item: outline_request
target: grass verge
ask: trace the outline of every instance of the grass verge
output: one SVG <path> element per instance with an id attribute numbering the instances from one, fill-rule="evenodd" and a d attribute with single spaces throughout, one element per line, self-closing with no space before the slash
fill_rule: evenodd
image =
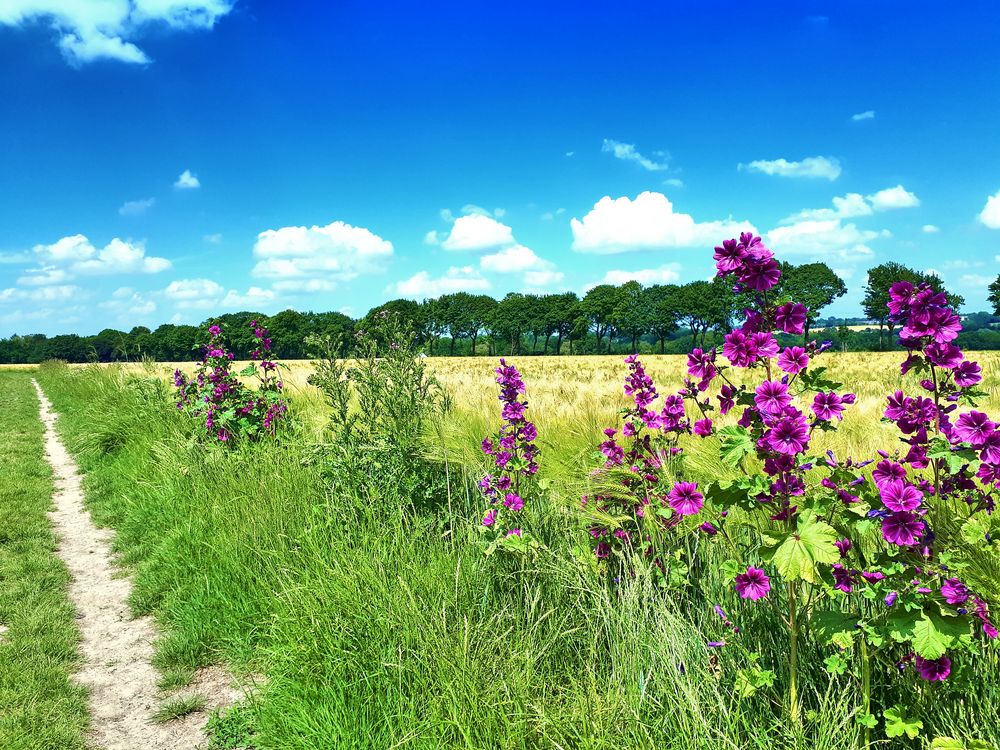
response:
<path id="1" fill-rule="evenodd" d="M 39 418 L 38 403 L 29 373 L 7 371 L 0 373 L 0 458 L 0 631 L 0 748 L 7 750 L 71 750 L 85 747 L 84 734 L 88 721 L 85 689 L 70 682 L 70 675 L 78 663 L 78 634 L 74 621 L 74 609 L 66 596 L 69 574 L 55 554 L 56 543 L 45 512 L 51 507 L 53 484 L 50 468 L 44 456 L 44 428 Z"/>

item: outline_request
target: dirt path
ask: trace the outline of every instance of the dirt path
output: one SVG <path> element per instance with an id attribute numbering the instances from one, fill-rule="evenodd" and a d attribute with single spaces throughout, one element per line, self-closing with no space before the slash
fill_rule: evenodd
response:
<path id="1" fill-rule="evenodd" d="M 54 510 L 49 514 L 59 541 L 57 552 L 73 576 L 68 593 L 76 608 L 81 640 L 80 648 L 84 663 L 75 678 L 90 690 L 91 738 L 95 747 L 107 750 L 190 750 L 204 743 L 203 729 L 210 709 L 238 701 L 243 693 L 220 668 L 201 670 L 191 686 L 167 695 L 157 688 L 160 675 L 152 664 L 153 644 L 157 634 L 152 617 L 131 619 L 127 604 L 132 582 L 117 571 L 110 550 L 113 531 L 95 527 L 84 505 L 80 476 L 75 463 L 55 431 L 56 415 L 38 383 L 33 380 L 40 402 L 40 416 L 46 427 L 46 456 L 53 469 L 55 481 Z M 151 718 L 166 698 L 199 695 L 206 700 L 205 709 L 165 723 L 154 723 Z"/>

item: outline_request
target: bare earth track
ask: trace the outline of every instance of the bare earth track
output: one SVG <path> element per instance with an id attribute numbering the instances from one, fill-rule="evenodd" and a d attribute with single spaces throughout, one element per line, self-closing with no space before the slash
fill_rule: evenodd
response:
<path id="1" fill-rule="evenodd" d="M 205 739 L 203 731 L 210 710 L 238 701 L 244 694 L 223 670 L 216 668 L 202 669 L 189 687 L 168 695 L 158 689 L 159 673 L 152 664 L 153 645 L 157 632 L 151 617 L 132 619 L 128 608 L 131 581 L 117 572 L 110 549 L 113 532 L 95 527 L 83 502 L 81 479 L 75 463 L 55 431 L 56 415 L 38 383 L 33 380 L 40 402 L 40 415 L 46 429 L 46 456 L 53 469 L 56 490 L 54 496 L 55 510 L 49 514 L 59 541 L 57 553 L 73 576 L 68 593 L 76 608 L 83 665 L 74 678 L 88 688 L 91 717 L 91 742 L 103 750 L 187 750 L 197 748 Z M 154 723 L 151 717 L 165 699 L 194 695 L 205 698 L 205 709 L 165 723 Z"/>

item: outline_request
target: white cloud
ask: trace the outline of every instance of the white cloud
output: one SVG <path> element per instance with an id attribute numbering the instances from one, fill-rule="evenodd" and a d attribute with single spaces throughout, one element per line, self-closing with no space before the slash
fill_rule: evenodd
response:
<path id="1" fill-rule="evenodd" d="M 514 273 L 535 270 L 545 270 L 553 268 L 553 264 L 541 258 L 529 248 L 523 245 L 517 244 L 490 255 L 483 256 L 480 260 L 480 265 L 483 270 L 501 273 Z"/>
<path id="2" fill-rule="evenodd" d="M 681 179 L 677 178 L 670 178 L 664 181 L 664 185 L 674 187 L 681 188 L 685 187 L 685 183 Z"/>
<path id="3" fill-rule="evenodd" d="M 322 279 L 327 281 L 350 280 L 362 274 L 382 272 L 393 253 L 393 244 L 365 228 L 352 226 L 341 221 L 336 221 L 324 226 L 294 226 L 260 232 L 252 252 L 258 261 L 253 270 L 253 276 L 285 280 L 292 279 Z"/>
<path id="4" fill-rule="evenodd" d="M 433 246 L 440 244 L 440 240 L 438 232 L 435 230 L 429 230 L 425 235 L 423 240 L 424 244 Z"/>
<path id="5" fill-rule="evenodd" d="M 221 244 L 224 236 L 220 233 L 214 233 L 210 234 L 207 234 L 202 237 L 204 241 L 210 244 Z"/>
<path id="6" fill-rule="evenodd" d="M 284 292 L 299 292 L 312 293 L 333 291 L 337 287 L 336 283 L 327 279 L 304 279 L 302 280 L 280 280 L 276 281 L 272 284 L 272 288 L 277 291 Z"/>
<path id="7" fill-rule="evenodd" d="M 907 191 L 901 184 L 897 186 L 881 190 L 867 197 L 875 211 L 881 211 L 900 208 L 916 207 L 920 205 L 920 200 L 914 193 Z"/>
<path id="8" fill-rule="evenodd" d="M 989 197 L 983 209 L 978 216 L 980 222 L 986 226 L 993 229 L 1000 229 L 1000 190 L 997 193 Z"/>
<path id="9" fill-rule="evenodd" d="M 145 26 L 159 23 L 173 29 L 211 29 L 219 19 L 232 9 L 233 0 L 4 0 L 0 7 L 0 25 L 23 26 L 41 21 L 59 33 L 58 44 L 66 60 L 76 66 L 102 59 L 108 59 L 133 64 L 147 64 L 151 59 L 130 40 L 143 32 Z"/>
<path id="10" fill-rule="evenodd" d="M 674 263 L 661 266 L 657 268 L 632 271 L 622 270 L 608 270 L 602 279 L 601 283 L 619 285 L 634 280 L 644 285 L 673 283 L 679 280 L 679 265 Z"/>
<path id="11" fill-rule="evenodd" d="M 931 234 L 940 232 L 940 228 L 935 225 L 930 224 L 926 224 L 922 227 L 921 231 L 925 233 Z"/>
<path id="12" fill-rule="evenodd" d="M 772 229 L 764 237 L 766 244 L 779 256 L 798 256 L 810 261 L 830 261 L 853 262 L 871 258 L 875 252 L 866 244 L 874 239 L 892 236 L 887 230 L 862 230 L 852 223 L 844 224 L 838 219 L 805 220 Z"/>
<path id="13" fill-rule="evenodd" d="M 100 307 L 121 313 L 126 313 L 130 315 L 149 315 L 157 309 L 156 303 L 152 300 L 146 298 L 140 293 L 129 287 L 120 287 L 113 292 L 110 300 L 99 303 Z"/>
<path id="14" fill-rule="evenodd" d="M 30 270 L 23 279 L 26 284 L 60 283 L 70 278 L 75 274 L 106 275 L 128 273 L 157 273 L 171 268 L 171 262 L 166 258 L 146 256 L 143 244 L 114 238 L 103 248 L 98 249 L 82 234 L 64 237 L 49 245 L 36 245 L 33 249 L 35 256 L 42 264 L 40 268 Z M 53 281 L 43 281 L 49 277 Z"/>
<path id="15" fill-rule="evenodd" d="M 875 118 L 875 110 L 868 110 L 863 112 L 855 114 L 851 117 L 852 121 L 861 121 L 870 120 Z"/>
<path id="16" fill-rule="evenodd" d="M 243 295 L 234 290 L 229 290 L 221 303 L 223 307 L 232 308 L 252 308 L 269 307 L 276 299 L 276 295 L 273 290 L 252 286 Z"/>
<path id="17" fill-rule="evenodd" d="M 979 274 L 964 274 L 960 277 L 960 281 L 963 286 L 981 289 L 985 290 L 996 278 Z"/>
<path id="18" fill-rule="evenodd" d="M 833 208 L 805 209 L 794 215 L 785 218 L 779 223 L 788 224 L 806 220 L 824 221 L 834 219 L 846 219 L 872 215 L 872 213 L 904 208 L 920 206 L 920 200 L 915 194 L 907 191 L 901 184 L 866 196 L 856 193 L 850 193 L 832 198 Z"/>
<path id="19" fill-rule="evenodd" d="M 649 171 L 660 171 L 668 169 L 668 164 L 654 161 L 644 156 L 636 150 L 634 144 L 628 144 L 609 139 L 604 139 L 602 146 L 602 152 L 607 153 L 611 153 L 617 159 L 634 162 L 643 168 Z"/>
<path id="20" fill-rule="evenodd" d="M 71 279 L 71 275 L 64 270 L 52 265 L 30 270 L 25 275 L 18 278 L 17 283 L 20 286 L 39 286 L 61 284 Z"/>
<path id="21" fill-rule="evenodd" d="M 195 279 L 184 279 L 172 281 L 163 291 L 163 295 L 170 300 L 187 308 L 208 308 L 219 304 L 225 292 L 224 288 L 216 282 L 206 278 L 197 278 Z"/>
<path id="22" fill-rule="evenodd" d="M 634 200 L 626 196 L 614 199 L 609 196 L 602 197 L 581 220 L 573 218 L 570 223 L 574 239 L 572 248 L 579 252 L 609 254 L 641 250 L 688 247 L 703 245 L 712 246 L 725 238 L 736 236 L 742 231 L 756 231 L 750 223 L 731 220 L 696 222 L 691 215 L 675 212 L 669 199 L 661 193 L 648 191 L 639 194 Z"/>
<path id="23" fill-rule="evenodd" d="M 484 291 L 490 288 L 489 282 L 484 278 L 471 266 L 451 267 L 443 277 L 432 278 L 427 271 L 421 271 L 409 278 L 393 285 L 388 289 L 398 296 L 417 299 L 428 297 L 437 297 L 441 295 L 463 291 Z"/>
<path id="24" fill-rule="evenodd" d="M 503 246 L 514 242 L 513 234 L 510 227 L 486 215 L 475 213 L 456 218 L 448 235 L 441 244 L 445 250 L 454 251 L 478 251 Z"/>
<path id="25" fill-rule="evenodd" d="M 54 286 L 43 286 L 33 289 L 6 288 L 0 291 L 0 302 L 15 301 L 50 302 L 67 301 L 78 297 L 83 291 L 80 287 L 72 285 L 56 285 Z"/>
<path id="26" fill-rule="evenodd" d="M 119 208 L 118 213 L 123 216 L 135 216 L 144 214 L 150 208 L 155 204 L 155 198 L 149 198 L 132 201 L 127 201 Z"/>
<path id="27" fill-rule="evenodd" d="M 561 283 L 565 276 L 563 272 L 552 270 L 537 270 L 535 271 L 527 271 L 524 275 L 524 282 L 529 288 L 538 289 L 547 289 Z"/>
<path id="28" fill-rule="evenodd" d="M 198 189 L 201 185 L 199 179 L 190 170 L 185 169 L 173 184 L 174 188 L 181 190 Z"/>
<path id="29" fill-rule="evenodd" d="M 842 172 L 838 159 L 821 156 L 803 158 L 801 161 L 791 161 L 781 158 L 774 160 L 756 160 L 746 164 L 739 164 L 738 168 L 742 170 L 776 176 L 799 178 L 821 178 L 834 181 Z"/>

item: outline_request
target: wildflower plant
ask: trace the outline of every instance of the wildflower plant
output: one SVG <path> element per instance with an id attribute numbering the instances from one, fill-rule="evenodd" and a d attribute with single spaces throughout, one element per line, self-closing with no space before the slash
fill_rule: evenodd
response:
<path id="1" fill-rule="evenodd" d="M 918 394 L 889 394 L 884 419 L 897 425 L 901 447 L 858 459 L 822 451 L 822 434 L 836 429 L 857 399 L 815 363 L 830 346 L 813 342 L 782 348 L 774 333 L 802 334 L 809 310 L 782 294 L 780 266 L 758 236 L 746 233 L 715 248 L 717 276 L 732 281 L 734 291 L 749 302 L 740 327 L 726 334 L 721 349 L 692 349 L 683 387 L 652 409 L 658 392 L 635 355 L 629 357 L 625 391 L 635 402 L 624 414 L 620 443 L 617 428 L 606 428 L 594 494 L 584 499 L 594 554 L 603 561 L 640 548 L 629 564 L 645 559 L 664 571 L 671 551 L 677 557 L 697 534 L 728 546 L 726 570 L 737 596 L 760 607 L 772 601 L 784 607 L 789 639 L 788 706 L 793 722 L 799 722 L 798 643 L 802 628 L 841 651 L 858 651 L 863 701 L 857 718 L 867 731 L 877 723 L 870 706 L 872 660 L 876 653 L 930 683 L 945 681 L 955 672 L 955 659 L 997 637 L 987 601 L 988 577 L 976 577 L 975 548 L 989 546 L 994 492 L 1000 485 L 1000 425 L 977 410 L 959 411 L 980 396 L 981 367 L 967 359 L 954 342 L 962 325 L 943 294 L 902 281 L 891 287 L 889 309 L 908 354 L 900 372 L 922 376 Z M 694 482 L 684 477 L 683 451 L 691 440 L 718 439 L 719 462 L 737 477 Z M 731 413 L 739 416 L 736 423 L 718 428 L 715 422 Z"/>
<path id="2" fill-rule="evenodd" d="M 538 436 L 537 428 L 526 416 L 528 402 L 522 399 L 526 392 L 526 386 L 520 373 L 515 366 L 501 359 L 495 371 L 497 383 L 500 387 L 501 425 L 497 433 L 484 438 L 481 445 L 484 455 L 488 457 L 491 467 L 478 483 L 479 489 L 489 505 L 482 519 L 480 527 L 487 541 L 486 553 L 491 555 L 496 549 L 524 553 L 537 545 L 530 535 L 525 522 L 530 513 L 526 503 L 538 495 L 541 489 L 535 480 L 538 471 L 540 452 L 535 442 Z"/>
<path id="3" fill-rule="evenodd" d="M 177 408 L 200 420 L 206 436 L 218 442 L 226 443 L 241 439 L 254 440 L 274 436 L 287 414 L 287 403 L 283 395 L 283 383 L 278 374 L 279 363 L 270 354 L 272 342 L 267 329 L 254 320 L 249 324 L 258 346 L 251 353 L 251 361 L 239 374 L 232 371 L 235 355 L 225 346 L 222 328 L 218 325 L 209 326 L 210 341 L 203 348 L 203 355 L 193 377 L 189 378 L 178 369 L 174 371 L 173 380 L 178 399 Z M 256 388 L 247 387 L 240 378 L 256 378 Z"/>

